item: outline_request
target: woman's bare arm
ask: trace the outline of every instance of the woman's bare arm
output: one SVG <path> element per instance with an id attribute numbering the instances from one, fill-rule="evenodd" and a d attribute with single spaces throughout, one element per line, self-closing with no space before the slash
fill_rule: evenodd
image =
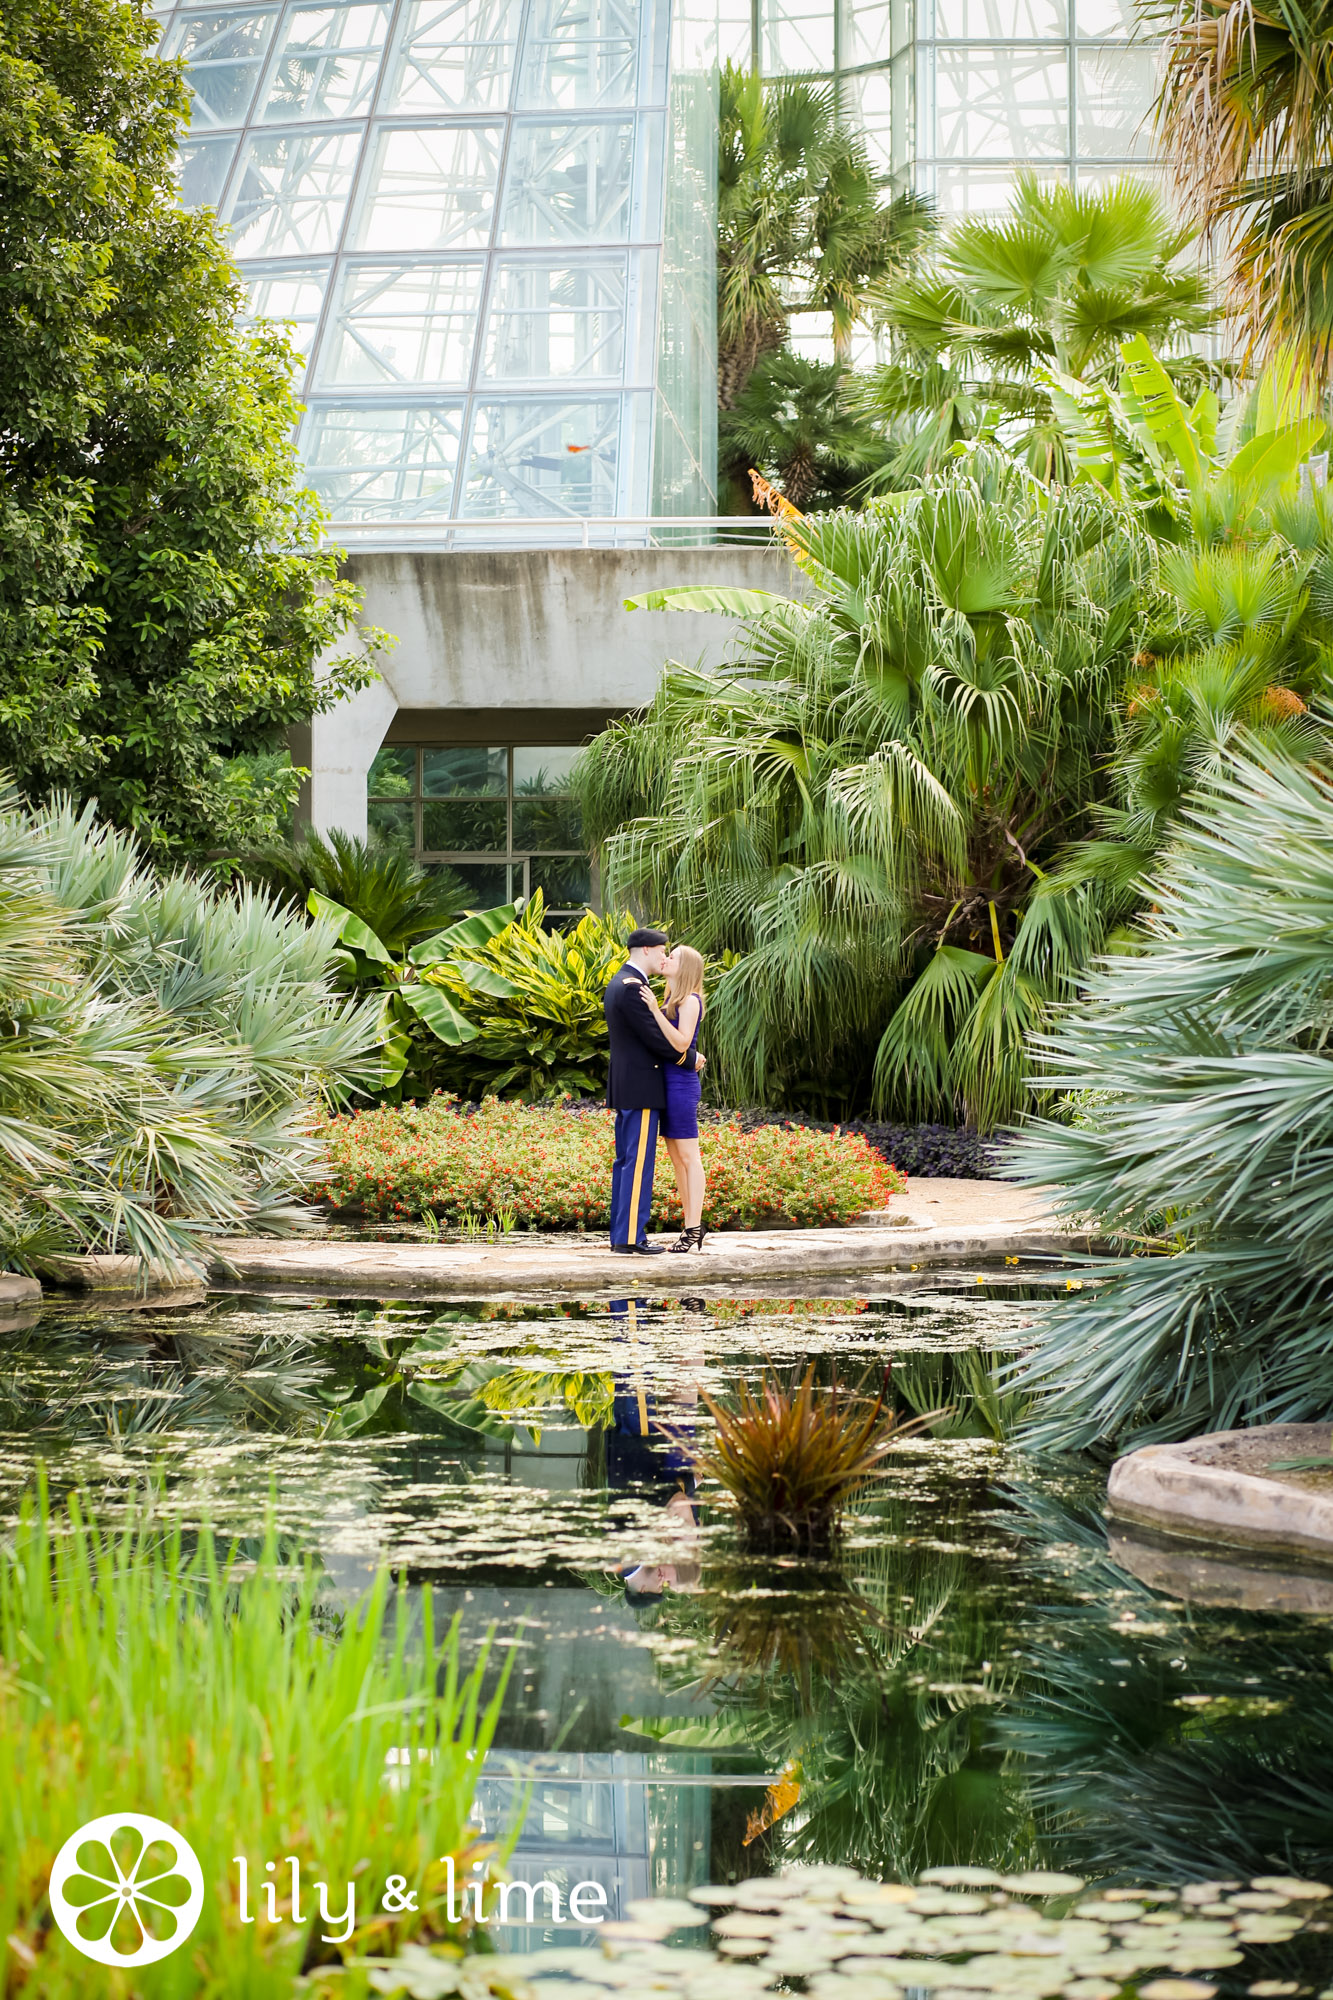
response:
<path id="1" fill-rule="evenodd" d="M 683 1054 L 689 1049 L 701 1010 L 701 1004 L 696 994 L 687 995 L 681 1007 L 681 1021 L 673 1024 L 663 1012 L 655 996 L 648 985 L 640 987 L 642 997 L 651 1010 L 661 1031 L 674 1047 Z M 685 1018 L 686 1009 L 692 1004 L 697 1011 L 689 1015 L 687 1024 Z"/>

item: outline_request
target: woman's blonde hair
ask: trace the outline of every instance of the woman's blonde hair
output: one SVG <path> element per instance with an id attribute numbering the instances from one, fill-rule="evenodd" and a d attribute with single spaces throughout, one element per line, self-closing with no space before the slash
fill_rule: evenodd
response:
<path id="1" fill-rule="evenodd" d="M 700 996 L 702 1006 L 704 987 L 704 960 L 698 950 L 681 944 L 675 948 L 676 968 L 668 975 L 662 1010 L 675 1019 L 678 1015 L 681 1002 L 693 993 Z"/>

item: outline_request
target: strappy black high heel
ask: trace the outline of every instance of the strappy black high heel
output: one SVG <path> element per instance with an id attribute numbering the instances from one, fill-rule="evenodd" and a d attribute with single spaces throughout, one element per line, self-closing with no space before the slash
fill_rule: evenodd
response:
<path id="1" fill-rule="evenodd" d="M 680 1237 L 668 1248 L 673 1253 L 685 1253 L 701 1248 L 705 1232 L 702 1225 L 683 1228 Z"/>

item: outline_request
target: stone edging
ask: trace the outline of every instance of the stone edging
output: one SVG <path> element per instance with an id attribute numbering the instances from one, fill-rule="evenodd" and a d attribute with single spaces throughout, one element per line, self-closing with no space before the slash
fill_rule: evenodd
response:
<path id="1" fill-rule="evenodd" d="M 1286 1424 L 1215 1433 L 1181 1443 L 1144 1447 L 1117 1460 L 1109 1476 L 1108 1503 L 1112 1515 L 1182 1535 L 1228 1544 L 1308 1553 L 1333 1562 L 1333 1493 L 1233 1465 L 1208 1461 L 1243 1449 L 1249 1454 L 1263 1437 L 1271 1440 L 1273 1459 L 1328 1453 L 1331 1426 Z"/>

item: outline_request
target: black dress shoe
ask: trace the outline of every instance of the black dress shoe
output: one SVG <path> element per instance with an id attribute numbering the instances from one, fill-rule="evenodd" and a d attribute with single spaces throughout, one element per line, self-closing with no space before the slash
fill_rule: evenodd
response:
<path id="1" fill-rule="evenodd" d="M 635 1254 L 635 1246 L 630 1244 L 616 1244 L 614 1243 L 609 1246 L 611 1254 Z"/>
<path id="2" fill-rule="evenodd" d="M 665 1246 L 653 1245 L 646 1242 L 635 1243 L 632 1247 L 636 1254 L 645 1254 L 650 1255 L 665 1254 Z"/>

